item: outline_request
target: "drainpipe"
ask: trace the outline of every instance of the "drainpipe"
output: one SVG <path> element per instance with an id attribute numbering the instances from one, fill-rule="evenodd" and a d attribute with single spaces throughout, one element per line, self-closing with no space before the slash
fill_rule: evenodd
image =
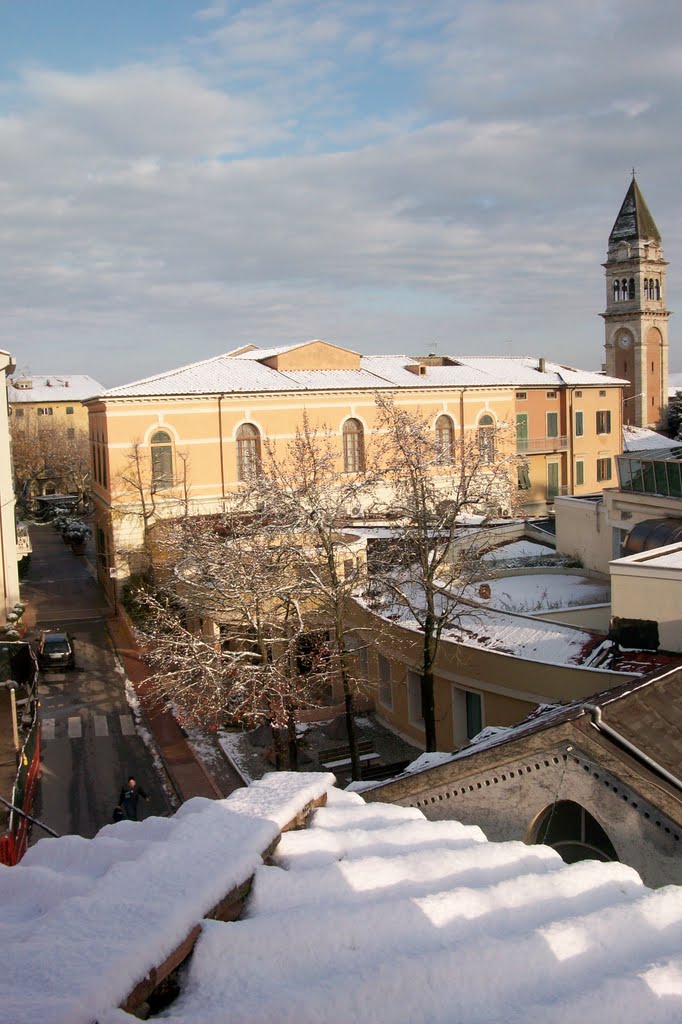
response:
<path id="1" fill-rule="evenodd" d="M 638 760 L 660 776 L 677 790 L 682 792 L 682 781 L 646 754 L 603 720 L 602 711 L 599 706 L 586 703 L 582 706 L 591 714 L 592 724 L 597 730 L 602 732 L 634 756 Z"/>
<path id="2" fill-rule="evenodd" d="M 225 488 L 224 465 L 223 440 L 222 411 L 222 400 L 227 396 L 223 393 L 218 396 L 219 437 L 220 455 L 221 494 L 222 499 L 223 511 L 225 511 Z"/>
<path id="3" fill-rule="evenodd" d="M 568 461 L 568 475 L 570 490 L 570 494 L 573 495 L 575 490 L 575 464 L 574 441 L 574 418 L 573 413 L 574 407 L 573 403 L 574 395 L 574 388 L 569 388 L 568 393 L 568 418 L 567 431 L 569 446 L 567 455 Z"/>

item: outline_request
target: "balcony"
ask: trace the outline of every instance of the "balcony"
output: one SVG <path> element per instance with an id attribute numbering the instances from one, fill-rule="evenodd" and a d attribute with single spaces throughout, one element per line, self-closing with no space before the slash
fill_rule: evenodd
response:
<path id="1" fill-rule="evenodd" d="M 533 454 L 564 451 L 568 449 L 568 441 L 567 434 L 553 437 L 544 436 L 546 437 L 527 438 L 517 437 L 516 446 L 516 453 Z"/>

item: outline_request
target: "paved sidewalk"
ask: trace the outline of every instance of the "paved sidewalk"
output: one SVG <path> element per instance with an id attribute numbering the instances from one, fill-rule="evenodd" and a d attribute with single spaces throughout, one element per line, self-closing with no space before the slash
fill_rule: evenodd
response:
<path id="1" fill-rule="evenodd" d="M 120 616 L 108 618 L 107 625 L 113 644 L 122 663 L 127 677 L 131 682 L 140 701 L 146 722 L 157 746 L 171 782 L 181 803 L 197 795 L 212 799 L 227 796 L 198 759 L 185 737 L 180 727 L 170 712 L 159 707 L 152 698 L 146 683 L 150 672 L 126 621 Z"/>

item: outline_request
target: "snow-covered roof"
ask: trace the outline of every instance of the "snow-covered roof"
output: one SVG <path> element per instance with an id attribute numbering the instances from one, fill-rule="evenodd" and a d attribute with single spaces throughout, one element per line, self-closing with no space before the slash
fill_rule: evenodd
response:
<path id="1" fill-rule="evenodd" d="M 117 1008 L 139 979 L 166 957 L 198 922 L 202 929 L 175 1001 L 164 1011 L 164 1020 L 181 1024 L 212 1024 L 227 1017 L 235 1024 L 274 1020 L 294 1024 L 406 1024 L 423 1020 L 435 1024 L 545 1024 L 600 1024 L 606 1018 L 624 1024 L 672 1024 L 682 1018 L 682 888 L 670 886 L 652 892 L 634 870 L 622 864 L 585 861 L 568 866 L 549 846 L 488 842 L 480 828 L 450 820 L 428 821 L 418 809 L 376 802 L 366 805 L 359 795 L 334 789 L 330 775 L 272 775 L 225 801 L 191 800 L 171 819 L 157 818 L 108 826 L 92 840 L 74 836 L 39 841 L 18 867 L 0 869 L 0 925 L 5 936 L 0 997 L 3 1019 L 67 1023 L 132 1024 L 134 1019 Z M 256 873 L 243 915 L 236 921 L 202 920 L 203 914 L 245 874 Z M 307 829 L 284 833 L 266 865 L 260 857 L 302 802 L 326 790 L 329 803 L 312 814 Z"/>
<path id="2" fill-rule="evenodd" d="M 488 650 L 526 660 L 554 665 L 568 665 L 588 667 L 588 657 L 601 643 L 596 635 L 585 630 L 553 622 L 533 619 L 521 615 L 488 609 L 460 616 L 458 624 L 462 632 L 452 629 L 443 634 L 446 639 L 457 640 L 465 645 Z"/>
<path id="3" fill-rule="evenodd" d="M 120 1005 L 139 980 L 160 963 L 184 940 L 192 928 L 233 889 L 247 881 L 280 831 L 335 781 L 328 773 L 298 774 L 274 774 L 220 802 L 198 797 L 185 803 L 172 818 L 150 818 L 141 822 L 124 821 L 104 828 L 91 840 L 76 835 L 38 841 L 16 867 L 0 866 L 0 932 L 2 936 L 3 970 L 0 979 L 0 1019 L 10 1022 L 28 1021 L 43 1024 L 104 1024 L 105 1012 Z"/>
<path id="4" fill-rule="evenodd" d="M 359 795 L 331 790 L 328 806 L 315 812 L 309 829 L 284 835 L 269 864 L 257 870 L 245 917 L 234 923 L 205 921 L 179 998 L 165 1011 L 164 1019 L 179 1024 L 212 1024 L 229 1008 L 230 1022 L 279 1021 L 300 1024 L 349 1024 L 405 1024 L 423 1020 L 432 1024 L 601 1023 L 605 1018 L 625 1024 L 672 1024 L 682 1013 L 680 933 L 682 929 L 682 890 L 672 886 L 654 892 L 644 886 L 634 870 L 622 864 L 587 861 L 567 866 L 552 849 L 515 842 L 489 843 L 479 828 L 452 821 L 429 821 L 416 809 L 377 803 L 365 805 Z"/>
<path id="5" fill-rule="evenodd" d="M 49 374 L 45 375 L 22 375 L 7 380 L 8 399 L 11 404 L 27 403 L 80 402 L 102 393 L 104 389 L 101 384 L 88 375 L 76 374 Z"/>
<path id="6" fill-rule="evenodd" d="M 681 441 L 671 439 L 662 434 L 646 428 L 623 425 L 623 452 L 635 452 L 679 448 Z"/>
<path id="7" fill-rule="evenodd" d="M 540 362 L 538 358 L 525 356 L 513 357 L 458 357 L 457 361 L 463 364 L 480 370 L 499 379 L 501 383 L 524 387 L 540 386 L 559 387 L 563 385 L 578 386 L 604 386 L 608 384 L 626 384 L 626 381 L 600 373 L 588 371 L 546 360 L 544 362 L 544 369 L 540 369 Z"/>
<path id="8" fill-rule="evenodd" d="M 481 561 L 502 561 L 512 559 L 529 559 L 555 555 L 555 547 L 523 538 L 518 540 L 502 544 L 484 553 L 481 557 Z"/>
<path id="9" fill-rule="evenodd" d="M 146 397 L 188 394 L 215 394 L 235 392 L 264 392 L 399 388 L 434 388 L 535 386 L 556 388 L 563 383 L 587 386 L 625 383 L 616 379 L 547 362 L 543 373 L 537 369 L 538 360 L 527 357 L 491 359 L 452 359 L 453 365 L 427 365 L 425 375 L 416 374 L 406 368 L 420 362 L 406 355 L 362 356 L 359 369 L 276 370 L 263 364 L 264 360 L 300 347 L 297 343 L 277 348 L 263 349 L 254 348 L 240 349 L 108 390 L 104 397 Z"/>
<path id="10" fill-rule="evenodd" d="M 669 373 L 668 384 L 668 397 L 670 398 L 675 396 L 678 390 L 682 390 L 682 373 L 677 372 Z"/>

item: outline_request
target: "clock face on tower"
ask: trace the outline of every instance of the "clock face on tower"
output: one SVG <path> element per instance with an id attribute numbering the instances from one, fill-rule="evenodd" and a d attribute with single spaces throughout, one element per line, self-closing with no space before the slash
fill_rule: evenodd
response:
<path id="1" fill-rule="evenodd" d="M 618 343 L 621 348 L 627 350 L 632 346 L 633 340 L 632 335 L 628 332 L 623 332 L 618 339 Z"/>

